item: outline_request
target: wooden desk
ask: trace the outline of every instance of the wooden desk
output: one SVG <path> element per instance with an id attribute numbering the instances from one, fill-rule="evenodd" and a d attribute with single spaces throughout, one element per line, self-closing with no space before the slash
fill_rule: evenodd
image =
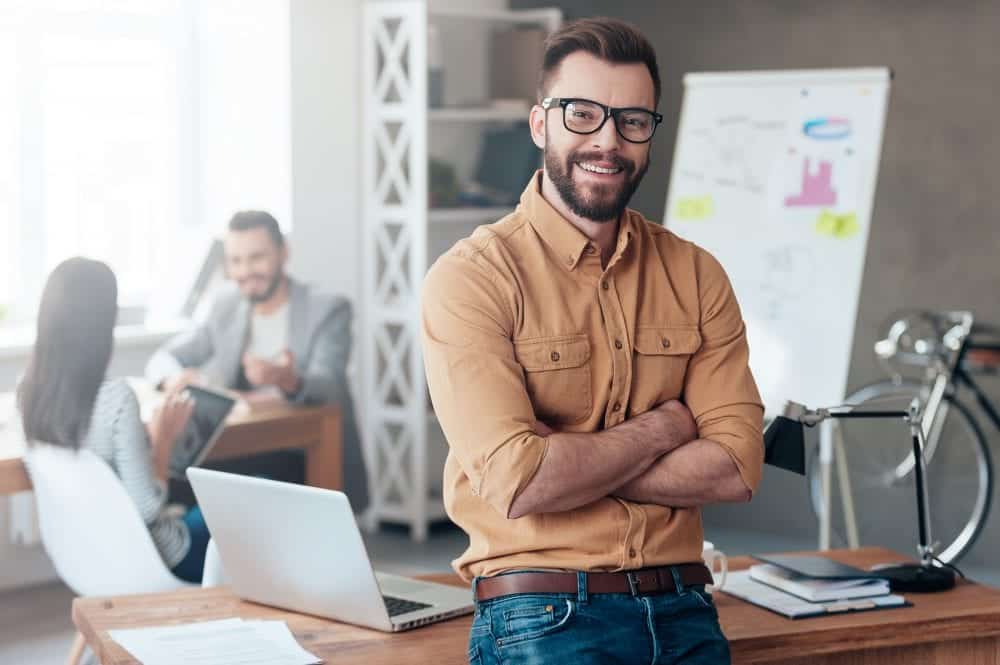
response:
<path id="1" fill-rule="evenodd" d="M 730 643 L 734 664 L 815 665 L 933 665 L 1000 665 L 1000 590 L 964 583 L 946 593 L 908 596 L 915 607 L 792 621 L 720 593 L 715 595 L 721 622 Z M 74 622 L 103 665 L 135 665 L 137 661 L 107 636 L 108 629 L 150 626 L 230 617 L 280 619 L 286 621 L 302 646 L 331 663 L 383 665 L 464 664 L 471 617 L 465 617 L 395 635 L 391 635 L 241 601 L 224 587 L 125 597 L 75 599 L 72 612 Z M 882 549 L 867 548 L 856 551 L 833 551 L 829 556 L 848 564 L 862 566 L 905 559 Z M 426 577 L 443 583 L 462 584 L 453 574 Z M 731 569 L 746 568 L 752 561 L 746 557 L 731 559 Z"/>
<path id="2" fill-rule="evenodd" d="M 342 485 L 342 454 L 341 417 L 339 407 L 331 405 L 310 407 L 294 405 L 275 405 L 258 410 L 234 412 L 229 419 L 225 429 L 209 455 L 210 460 L 226 459 L 285 449 L 304 449 L 306 457 L 306 484 L 327 489 L 340 489 Z M 22 461 L 23 451 L 20 443 L 0 438 L 0 496 L 32 489 Z"/>

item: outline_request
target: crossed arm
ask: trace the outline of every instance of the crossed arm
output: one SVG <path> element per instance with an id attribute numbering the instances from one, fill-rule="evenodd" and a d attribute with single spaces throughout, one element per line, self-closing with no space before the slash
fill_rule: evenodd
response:
<path id="1" fill-rule="evenodd" d="M 714 259 L 704 256 L 705 285 L 700 294 L 702 344 L 688 362 L 683 391 L 685 404 L 672 400 L 618 425 L 596 433 L 553 432 L 538 423 L 525 386 L 524 371 L 512 343 L 520 305 L 516 294 L 500 286 L 511 282 L 477 252 L 467 251 L 440 259 L 426 277 L 423 290 L 423 346 L 431 397 L 452 451 L 469 480 L 472 492 L 508 518 L 569 510 L 612 495 L 634 502 L 681 507 L 728 501 L 746 501 L 759 480 L 764 445 L 759 441 L 762 406 L 748 366 L 748 352 L 742 319 L 726 277 Z"/>
<path id="2" fill-rule="evenodd" d="M 652 410 L 603 432 L 579 434 L 555 432 L 543 424 L 539 424 L 539 434 L 548 437 L 547 452 L 535 474 L 514 498 L 507 517 L 514 519 L 528 514 L 569 510 L 609 495 L 636 502 L 678 507 L 698 506 L 708 503 L 748 501 L 751 493 L 730 456 L 721 446 L 710 440 L 697 438 L 697 428 L 687 408 L 678 401 L 670 401 Z"/>

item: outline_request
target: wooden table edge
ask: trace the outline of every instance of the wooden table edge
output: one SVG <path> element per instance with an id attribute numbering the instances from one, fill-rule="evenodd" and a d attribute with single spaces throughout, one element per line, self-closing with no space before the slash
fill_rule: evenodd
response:
<path id="1" fill-rule="evenodd" d="M 906 630 L 905 641 L 886 633 L 895 627 L 889 625 L 879 634 L 866 633 L 859 635 L 857 626 L 832 625 L 822 626 L 823 618 L 795 620 L 787 619 L 790 632 L 730 639 L 732 654 L 742 663 L 771 663 L 793 657 L 799 646 L 807 648 L 809 655 L 824 656 L 923 644 L 961 642 L 971 639 L 1000 638 L 1000 601 L 994 611 L 985 611 L 980 607 L 942 617 L 930 617 L 898 626 Z M 99 657 L 103 655 L 103 643 L 111 638 L 105 634 L 103 640 L 81 613 L 83 606 L 109 602 L 111 598 L 92 597 L 74 599 L 72 609 L 73 622 Z M 414 576 L 420 579 L 466 588 L 471 586 L 452 573 L 439 573 Z M 897 559 L 906 558 L 878 548 L 863 548 L 864 551 Z M 896 608 L 888 610 L 862 614 L 878 614 L 908 612 L 911 608 Z M 226 587 L 214 587 L 203 591 L 232 594 Z M 737 569 L 749 560 L 744 557 L 734 557 Z M 805 624 L 814 629 L 805 632 L 797 630 Z M 818 639 L 830 646 L 817 646 Z M 782 640 L 780 645 L 774 645 L 776 639 Z"/>

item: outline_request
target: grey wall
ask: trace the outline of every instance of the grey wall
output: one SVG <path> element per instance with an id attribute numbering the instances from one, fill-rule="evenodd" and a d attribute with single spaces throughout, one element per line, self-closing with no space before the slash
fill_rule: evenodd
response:
<path id="1" fill-rule="evenodd" d="M 895 71 L 878 188 L 851 361 L 850 386 L 859 386 L 882 376 L 870 348 L 888 314 L 898 307 L 970 308 L 983 320 L 1000 321 L 1000 234 L 998 230 L 997 175 L 1000 170 L 1000 131 L 997 127 L 999 51 L 994 45 L 1000 21 L 1000 5 L 989 0 L 950 2 L 815 2 L 718 0 L 655 2 L 632 0 L 584 0 L 564 3 L 511 1 L 518 8 L 561 4 L 568 19 L 596 15 L 614 16 L 638 24 L 656 47 L 664 91 L 660 109 L 667 118 L 654 139 L 653 162 L 632 204 L 653 220 L 662 220 L 682 90 L 682 74 L 695 71 L 868 66 L 889 65 Z M 705 511 L 706 523 L 814 534 L 815 526 L 803 484 L 788 474 L 768 469 L 761 491 L 750 506 L 716 507 Z M 969 560 L 985 563 L 987 553 L 1000 551 L 1000 512 L 995 496 L 992 518 Z M 994 456 L 1000 463 L 1000 436 L 982 417 Z M 1000 399 L 1000 382 L 983 383 L 994 399 Z"/>

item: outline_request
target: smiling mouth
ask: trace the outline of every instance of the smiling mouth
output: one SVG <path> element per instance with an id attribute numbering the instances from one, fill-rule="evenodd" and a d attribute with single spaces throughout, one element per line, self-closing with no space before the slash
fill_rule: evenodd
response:
<path id="1" fill-rule="evenodd" d="M 575 162 L 576 165 L 585 171 L 592 173 L 604 175 L 615 175 L 621 173 L 624 169 L 618 166 L 608 167 L 603 167 L 591 162 Z"/>

